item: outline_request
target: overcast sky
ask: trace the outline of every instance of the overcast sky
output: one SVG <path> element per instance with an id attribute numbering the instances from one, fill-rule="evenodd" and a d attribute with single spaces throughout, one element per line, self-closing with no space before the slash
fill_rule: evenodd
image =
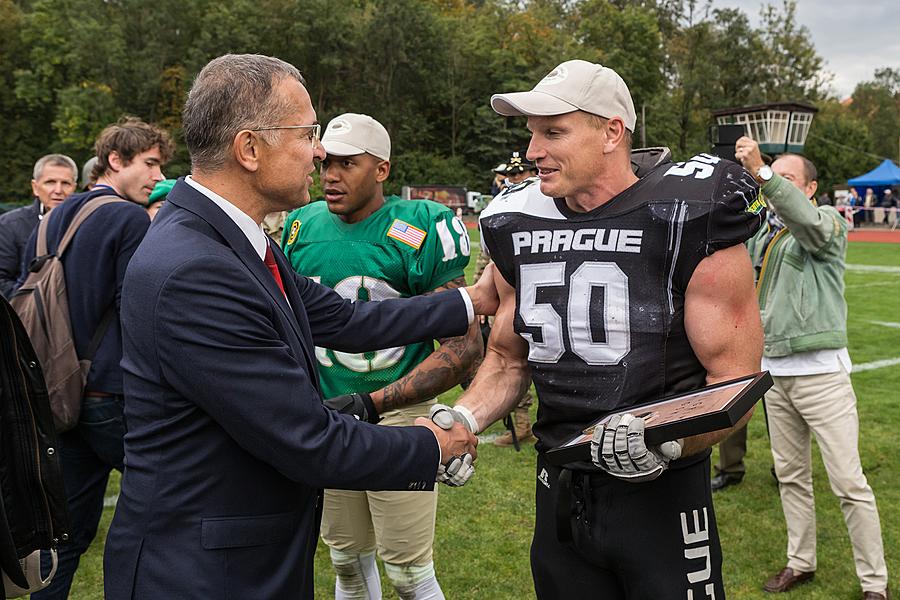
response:
<path id="1" fill-rule="evenodd" d="M 797 21 L 808 28 L 817 51 L 825 61 L 825 69 L 833 74 L 832 89 L 840 99 L 848 98 L 858 82 L 874 79 L 874 69 L 887 66 L 900 69 L 900 4 L 895 0 L 867 0 L 851 3 L 844 0 L 797 0 Z M 751 18 L 751 23 L 758 25 L 760 9 L 766 3 L 759 0 L 713 0 L 713 8 L 739 8 Z M 775 5 L 780 7 L 780 0 L 774 0 Z"/>

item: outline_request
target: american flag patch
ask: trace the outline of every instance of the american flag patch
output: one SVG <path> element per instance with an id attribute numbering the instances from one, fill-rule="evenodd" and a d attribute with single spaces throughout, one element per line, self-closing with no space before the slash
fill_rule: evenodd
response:
<path id="1" fill-rule="evenodd" d="M 417 228 L 399 219 L 395 219 L 388 231 L 386 235 L 410 246 L 418 250 L 422 244 L 427 234 L 427 232 Z"/>

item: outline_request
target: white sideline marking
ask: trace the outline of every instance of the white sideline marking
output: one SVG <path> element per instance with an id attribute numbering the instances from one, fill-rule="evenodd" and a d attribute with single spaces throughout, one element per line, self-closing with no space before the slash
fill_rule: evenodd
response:
<path id="1" fill-rule="evenodd" d="M 845 287 L 854 289 L 871 287 L 875 287 L 888 286 L 895 287 L 899 284 L 895 281 L 878 281 L 880 282 L 875 282 L 856 284 L 846 284 Z"/>
<path id="2" fill-rule="evenodd" d="M 872 324 L 880 325 L 881 326 L 891 328 L 895 328 L 900 329 L 900 323 L 894 322 L 871 321 L 868 321 Z"/>
<path id="3" fill-rule="evenodd" d="M 882 368 L 900 364 L 900 358 L 892 358 L 854 365 L 852 369 L 854 373 Z"/>
<path id="4" fill-rule="evenodd" d="M 106 508 L 115 507 L 119 496 L 118 494 L 114 494 L 116 495 L 104 497 L 103 506 Z"/>
<path id="5" fill-rule="evenodd" d="M 900 267 L 894 266 L 873 265 L 855 264 L 845 264 L 846 270 L 864 272 L 891 273 L 900 274 Z"/>

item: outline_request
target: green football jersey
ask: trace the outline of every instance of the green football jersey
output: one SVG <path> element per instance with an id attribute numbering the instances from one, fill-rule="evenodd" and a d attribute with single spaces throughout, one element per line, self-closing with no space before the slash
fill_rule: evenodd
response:
<path id="1" fill-rule="evenodd" d="M 446 206 L 428 200 L 403 200 L 396 196 L 386 197 L 383 207 L 359 223 L 347 224 L 329 211 L 325 201 L 317 201 L 292 212 L 286 219 L 282 241 L 283 250 L 297 272 L 332 288 L 345 298 L 364 301 L 421 295 L 463 275 L 470 256 L 470 243 L 465 226 Z M 434 342 L 427 342 L 357 354 L 316 347 L 323 395 L 327 398 L 354 392 L 372 392 L 399 379 L 434 351 Z M 406 325 L 415 329 L 417 323 L 411 322 Z"/>

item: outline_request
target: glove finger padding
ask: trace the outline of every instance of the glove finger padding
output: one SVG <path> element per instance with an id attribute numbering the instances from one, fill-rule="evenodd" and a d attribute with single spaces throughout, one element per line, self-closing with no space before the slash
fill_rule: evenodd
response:
<path id="1" fill-rule="evenodd" d="M 591 443 L 592 460 L 595 465 L 616 477 L 635 482 L 648 481 L 656 478 L 667 468 L 670 460 L 677 459 L 681 454 L 681 444 L 677 441 L 667 442 L 658 447 L 647 448 L 644 437 L 645 423 L 643 419 L 627 413 L 623 415 L 615 415 L 601 428 L 595 429 Z"/>
<path id="2" fill-rule="evenodd" d="M 471 477 L 475 471 L 471 454 L 466 453 L 461 456 L 453 456 L 446 465 L 441 464 L 438 469 L 437 481 L 452 487 L 462 487 Z"/>

